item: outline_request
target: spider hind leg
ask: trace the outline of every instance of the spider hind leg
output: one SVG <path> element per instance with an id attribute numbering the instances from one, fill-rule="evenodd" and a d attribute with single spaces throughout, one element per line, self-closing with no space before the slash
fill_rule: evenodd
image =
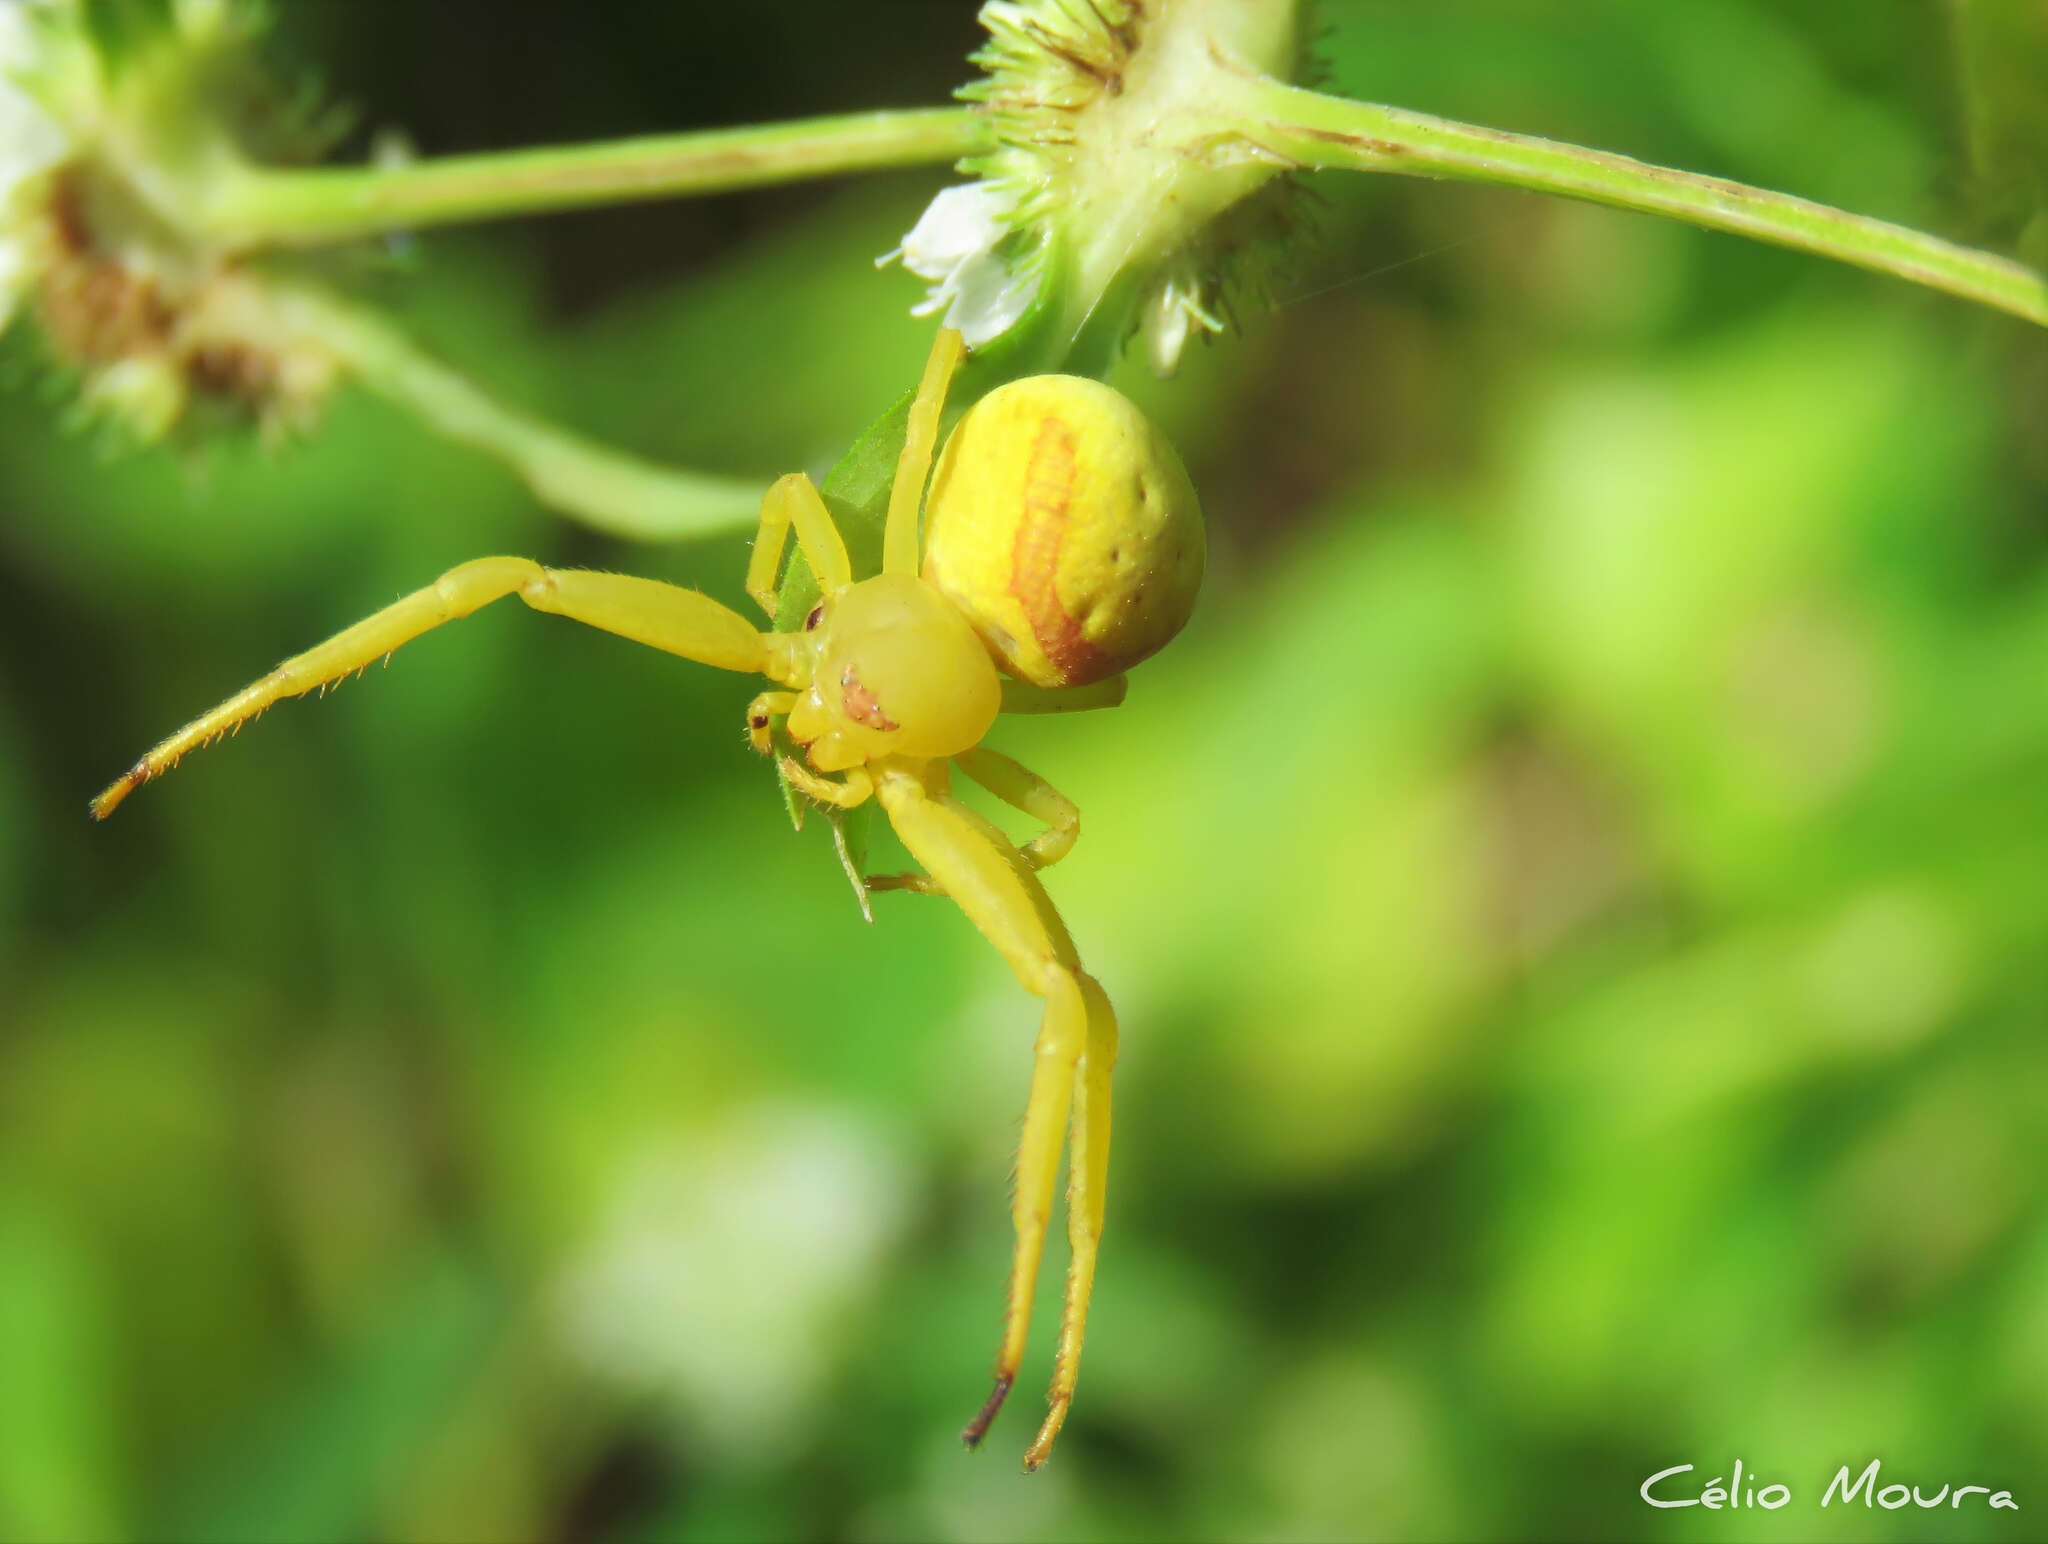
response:
<path id="1" fill-rule="evenodd" d="M 993 824 L 950 797 L 943 768 L 915 770 L 898 765 L 877 775 L 876 792 L 905 846 L 1010 964 L 1021 985 L 1045 1001 L 1019 1150 L 1012 1212 L 1016 1237 L 1004 1325 L 991 1395 L 961 1435 L 971 1447 L 983 1438 L 1017 1377 L 1026 1345 L 1038 1271 L 1058 1187 L 1059 1158 L 1063 1140 L 1070 1140 L 1068 1214 L 1071 1261 L 1048 1413 L 1024 1460 L 1035 1470 L 1048 1456 L 1074 1395 L 1103 1220 L 1110 1122 L 1110 1079 L 1118 1040 L 1114 1013 L 1100 985 L 1083 971 L 1070 937 L 1027 858 Z"/>
<path id="2" fill-rule="evenodd" d="M 1017 848 L 1018 856 L 1034 870 L 1052 866 L 1069 853 L 1079 836 L 1079 812 L 1075 805 L 1048 782 L 1007 756 L 978 747 L 952 758 L 964 774 L 1007 804 L 1046 823 L 1047 828 Z M 871 892 L 899 890 L 942 897 L 949 893 L 930 873 L 907 873 L 868 876 L 867 885 Z"/>

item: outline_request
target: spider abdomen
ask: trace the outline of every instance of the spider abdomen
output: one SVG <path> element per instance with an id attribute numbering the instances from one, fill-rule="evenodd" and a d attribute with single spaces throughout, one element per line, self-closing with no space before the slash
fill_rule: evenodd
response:
<path id="1" fill-rule="evenodd" d="M 1204 570 L 1206 546 L 1198 498 L 1171 444 L 1127 397 L 1098 381 L 1048 374 L 1015 381 L 989 394 L 962 419 L 940 457 L 926 507 L 924 577 L 959 608 L 1000 664 L 1023 680 L 1050 688 L 1086 685 L 1124 671 L 1163 647 L 1188 621 Z"/>

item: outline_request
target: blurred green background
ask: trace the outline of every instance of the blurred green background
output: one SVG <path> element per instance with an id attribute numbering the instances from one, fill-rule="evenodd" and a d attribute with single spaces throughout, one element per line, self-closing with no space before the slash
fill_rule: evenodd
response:
<path id="1" fill-rule="evenodd" d="M 1012 1407 L 976 1457 L 954 1435 L 984 1394 L 1009 1247 L 1006 1189 L 1039 1009 L 950 906 L 887 895 L 863 924 L 819 825 L 794 836 L 739 723 L 751 684 L 506 606 L 433 636 L 327 702 L 287 705 L 93 828 L 84 801 L 160 735 L 297 649 L 466 558 L 498 550 L 672 578 L 741 604 L 744 536 L 665 550 L 609 545 L 537 509 L 508 475 L 356 394 L 305 444 L 105 458 L 26 388 L 0 407 L 0 1537 L 32 1539 L 2038 1539 L 2048 1495 L 2048 518 L 2048 356 L 2038 331 L 1890 281 L 1636 217 L 1470 186 L 1326 179 L 1283 308 L 1135 392 L 1182 445 L 1211 515 L 1212 571 L 1197 619 L 1112 715 L 1002 726 L 995 738 L 1081 804 L 1086 835 L 1050 886 L 1125 1023 L 1109 1225 L 1078 1405 L 1047 1471 L 1018 1473 L 1049 1361 L 1050 1313 Z M 929 341 L 909 278 L 872 268 L 943 179 L 935 173 L 432 235 L 374 288 L 422 338 L 509 397 L 651 454 L 746 476 L 823 469 L 914 378 Z M 1717 173 L 1996 243 L 2028 212 L 1975 203 L 1948 7 L 1862 0 L 1358 0 L 1324 6 L 1331 80 L 1349 92 Z M 502 8 L 282 3 L 280 45 L 435 152 L 943 99 L 977 37 L 969 4 Z M 1819 1510 L 1828 1477 L 1877 1458 L 1891 1481 L 2011 1487 L 2023 1512 Z M 1681 1462 L 1697 1489 L 1735 1462 L 1796 1492 L 1784 1511 L 1648 1511 L 1637 1485 Z"/>

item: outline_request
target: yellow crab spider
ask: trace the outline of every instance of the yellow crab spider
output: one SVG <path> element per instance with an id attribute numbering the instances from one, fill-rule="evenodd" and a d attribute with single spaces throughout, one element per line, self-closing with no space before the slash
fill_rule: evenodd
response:
<path id="1" fill-rule="evenodd" d="M 815 486 L 801 473 L 779 479 L 765 495 L 745 588 L 774 617 L 781 557 L 792 529 L 822 593 L 800 632 L 764 632 L 703 594 L 644 579 L 492 556 L 467 563 L 278 668 L 161 742 L 91 804 L 102 819 L 137 787 L 278 701 L 331 684 L 434 628 L 506 596 L 699 662 L 775 682 L 748 706 L 749 740 L 770 755 L 777 717 L 809 762 L 782 755 L 781 771 L 807 797 L 845 809 L 875 798 L 924 873 L 870 879 L 870 887 L 949 895 L 1045 1006 L 1020 1142 L 1013 1210 L 1016 1241 L 993 1391 L 962 1437 L 977 1445 L 998 1411 L 1020 1367 L 1066 1133 L 1071 1262 L 1047 1416 L 1024 1461 L 1033 1470 L 1047 1458 L 1073 1398 L 1103 1220 L 1117 1021 L 1036 874 L 1068 853 L 1080 829 L 1074 804 L 1021 765 L 979 745 L 1001 711 L 1046 712 L 1113 706 L 1124 698 L 1123 670 L 1165 644 L 1188 617 L 1204 564 L 1203 535 L 1196 496 L 1169 444 L 1126 398 L 1097 382 L 1064 376 L 1029 377 L 993 391 L 960 420 L 924 493 L 947 387 L 964 351 L 957 331 L 940 332 L 915 399 L 888 506 L 882 572 L 856 582 L 841 535 Z M 1047 827 L 1020 847 L 952 794 L 953 768 Z"/>

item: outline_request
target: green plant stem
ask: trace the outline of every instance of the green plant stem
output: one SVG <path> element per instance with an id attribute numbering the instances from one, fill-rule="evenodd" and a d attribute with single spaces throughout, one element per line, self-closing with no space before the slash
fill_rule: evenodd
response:
<path id="1" fill-rule="evenodd" d="M 225 175 L 188 219 L 194 234 L 231 247 L 314 245 L 394 230 L 671 196 L 703 194 L 897 166 L 950 162 L 987 148 L 987 131 L 969 108 L 942 108 L 861 113 L 712 131 L 429 159 L 392 167 L 281 169 L 253 168 Z"/>
<path id="2" fill-rule="evenodd" d="M 1244 76 L 1213 128 L 1217 143 L 1240 142 L 1305 168 L 1338 168 L 1494 183 L 1650 213 L 1823 256 L 1930 287 L 2048 326 L 2048 278 L 2017 262 L 1889 223 L 1847 213 L 1818 203 L 1554 141 L 1478 127 L 1395 108 L 1335 98 L 1257 76 Z"/>
<path id="3" fill-rule="evenodd" d="M 447 437 L 506 462 L 543 503 L 607 534 L 639 540 L 683 539 L 743 528 L 755 521 L 768 479 L 742 480 L 685 472 L 607 448 L 497 401 L 459 373 L 426 354 L 403 333 L 373 312 L 307 288 L 278 291 L 273 300 L 280 323 L 310 344 L 324 350 L 365 387 L 410 410 Z"/>

